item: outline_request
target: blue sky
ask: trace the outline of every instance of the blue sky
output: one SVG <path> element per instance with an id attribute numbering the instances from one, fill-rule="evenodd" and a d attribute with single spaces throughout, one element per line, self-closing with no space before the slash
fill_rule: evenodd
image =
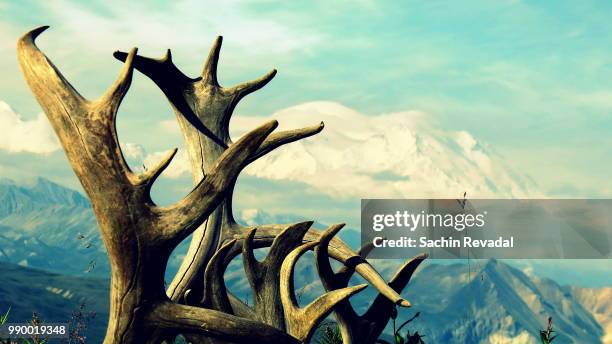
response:
<path id="1" fill-rule="evenodd" d="M 311 120 L 330 123 L 322 134 L 295 148 L 265 161 L 283 173 L 261 166 L 249 170 L 240 182 L 236 203 L 239 208 L 262 208 L 273 213 L 296 213 L 326 221 L 345 221 L 357 227 L 359 198 L 374 196 L 426 197 L 431 195 L 454 197 L 465 188 L 472 196 L 610 198 L 612 194 L 610 151 L 612 147 L 612 20 L 612 4 L 604 1 L 506 1 L 426 1 L 382 2 L 374 1 L 316 2 L 230 1 L 216 4 L 198 1 L 152 2 L 143 5 L 97 0 L 88 4 L 66 1 L 0 3 L 0 67 L 3 73 L 0 85 L 0 122 L 11 134 L 0 140 L 0 175 L 15 179 L 40 175 L 73 187 L 79 187 L 19 72 L 14 52 L 16 37 L 35 26 L 52 25 L 37 42 L 78 90 L 88 97 L 96 98 L 112 83 L 120 67 L 111 52 L 138 46 L 142 55 L 159 56 L 169 47 L 178 66 L 189 75 L 198 75 L 210 44 L 217 35 L 225 36 L 220 65 L 220 82 L 227 86 L 257 77 L 276 67 L 280 74 L 264 89 L 249 97 L 236 108 L 236 131 L 271 116 L 291 125 Z M 156 153 L 182 144 L 180 135 L 172 126 L 174 116 L 165 99 L 151 82 L 138 74 L 120 112 L 118 127 L 121 140 L 138 148 L 132 157 L 136 166 Z M 175 176 L 163 178 L 155 194 L 160 203 L 175 200 L 189 189 L 189 176 L 178 169 Z M 406 122 L 407 137 L 392 132 L 389 119 Z M 402 153 L 423 142 L 432 144 L 414 154 Z M 337 147 L 355 141 L 352 152 Z M 313 113 L 311 118 L 299 112 L 305 109 Z M 431 165 L 449 163 L 431 171 Z M 386 162 L 392 159 L 403 161 L 394 165 Z"/>
<path id="2" fill-rule="evenodd" d="M 139 46 L 144 54 L 160 55 L 166 47 L 173 47 L 178 64 L 193 75 L 198 73 L 208 45 L 218 33 L 225 36 L 220 79 L 228 85 L 260 74 L 276 66 L 280 74 L 266 89 L 246 100 L 237 110 L 238 115 L 269 114 L 292 105 L 315 100 L 332 100 L 363 112 L 374 114 L 414 109 L 426 112 L 439 127 L 455 130 L 467 130 L 479 139 L 491 144 L 519 169 L 533 177 L 546 194 L 574 197 L 609 197 L 611 192 L 608 180 L 612 167 L 607 161 L 612 143 L 612 97 L 610 52 L 612 7 L 606 2 L 525 2 L 521 1 L 467 2 L 339 2 L 332 6 L 323 1 L 311 3 L 259 1 L 217 4 L 181 1 L 170 4 L 128 5 L 98 1 L 87 5 L 61 1 L 45 3 L 30 2 L 2 4 L 2 46 L 11 49 L 18 34 L 38 25 L 49 24 L 53 27 L 39 43 L 84 94 L 96 97 L 113 79 L 119 64 L 109 55 L 115 50 Z M 140 79 L 128 100 L 154 96 L 156 101 L 126 102 L 120 124 L 123 134 L 137 142 L 148 144 L 143 126 L 163 118 L 171 118 L 164 101 L 153 87 Z M 1 65 L 6 78 L 0 83 L 0 97 L 26 118 L 35 116 L 38 110 L 19 74 L 13 54 L 3 54 Z"/>

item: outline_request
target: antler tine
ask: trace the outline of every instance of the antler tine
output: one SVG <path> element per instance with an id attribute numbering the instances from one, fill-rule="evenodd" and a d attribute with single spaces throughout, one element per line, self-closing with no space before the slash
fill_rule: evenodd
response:
<path id="1" fill-rule="evenodd" d="M 426 253 L 422 253 L 412 258 L 401 266 L 390 280 L 389 285 L 395 290 L 399 292 L 406 286 L 411 279 L 414 273 L 418 267 L 423 261 L 430 256 Z"/>
<path id="2" fill-rule="evenodd" d="M 297 129 L 282 131 L 273 134 L 269 136 L 251 160 L 254 161 L 283 145 L 303 139 L 320 133 L 324 128 L 324 122 L 321 121 L 320 124 L 308 127 Z"/>
<path id="3" fill-rule="evenodd" d="M 314 222 L 312 221 L 307 221 L 298 223 L 289 226 L 280 233 L 274 240 L 270 248 L 269 254 L 266 257 L 264 264 L 271 266 L 280 266 L 287 255 L 302 243 L 304 237 Z"/>
<path id="4" fill-rule="evenodd" d="M 157 179 L 167 168 L 170 164 L 178 151 L 178 149 L 174 148 L 166 153 L 164 157 L 154 166 L 148 169 L 138 176 L 138 180 L 137 185 L 145 185 L 149 192 Z"/>
<path id="5" fill-rule="evenodd" d="M 339 303 L 346 300 L 353 295 L 366 288 L 368 284 L 364 284 L 352 287 L 339 289 L 327 292 L 305 307 L 300 309 L 294 291 L 295 290 L 293 278 L 295 266 L 299 258 L 306 252 L 317 246 L 320 243 L 316 241 L 301 245 L 290 253 L 282 264 L 280 277 L 281 291 L 281 299 L 284 309 L 288 333 L 304 342 L 309 341 L 317 326 Z"/>
<path id="6" fill-rule="evenodd" d="M 136 55 L 134 59 L 134 68 L 150 78 L 164 93 L 169 92 L 173 92 L 177 94 L 188 85 L 200 80 L 202 78 L 189 78 L 176 67 L 172 60 L 172 54 L 170 49 L 167 50 L 164 56 L 160 58 L 152 58 Z M 121 51 L 115 51 L 112 56 L 122 62 L 126 62 L 129 54 Z"/>
<path id="7" fill-rule="evenodd" d="M 369 324 L 367 335 L 372 340 L 378 337 L 383 330 L 387 323 L 395 306 L 395 305 L 382 295 L 380 293 L 366 312 L 361 316 L 359 318 L 361 322 Z M 391 279 L 388 285 L 398 292 L 401 292 L 405 287 L 418 267 L 428 256 L 427 254 L 421 254 L 414 257 L 402 265 Z"/>
<path id="8" fill-rule="evenodd" d="M 64 101 L 68 111 L 84 106 L 87 101 L 79 93 L 65 78 L 55 66 L 36 45 L 35 41 L 40 34 L 48 29 L 50 26 L 41 26 L 26 33 L 18 40 L 17 47 L 18 56 L 20 67 L 30 88 L 43 108 L 46 106 L 51 107 L 55 110 L 58 105 L 53 102 L 54 97 L 45 96 L 51 94 Z"/>
<path id="9" fill-rule="evenodd" d="M 243 242 L 242 249 L 243 264 L 246 276 L 253 289 L 257 287 L 260 281 L 260 272 L 262 263 L 257 260 L 254 254 L 253 239 L 258 228 L 254 228 L 249 231 Z"/>
<path id="10" fill-rule="evenodd" d="M 337 224 L 331 226 L 321 233 L 320 245 L 315 248 L 315 253 L 317 269 L 323 285 L 326 291 L 335 290 L 342 288 L 347 287 L 350 277 L 354 271 L 354 266 L 350 274 L 341 272 L 335 273 L 332 268 L 329 255 L 329 245 L 331 241 L 335 236 L 344 226 L 344 224 Z M 355 311 L 349 301 L 346 300 L 339 303 L 334 310 L 338 326 L 342 335 L 343 343 L 350 344 L 354 342 L 353 338 L 354 337 L 353 329 L 362 326 L 360 317 Z M 342 266 L 350 269 L 347 264 Z"/>
<path id="11" fill-rule="evenodd" d="M 418 267 L 428 256 L 425 252 L 416 256 L 404 263 L 397 271 L 393 277 L 389 280 L 389 286 L 398 292 L 401 292 L 405 287 Z M 383 308 L 387 308 L 389 313 L 393 305 L 387 298 L 379 294 L 369 309 L 364 315 L 365 318 L 370 319 L 374 319 L 379 317 Z"/>
<path id="12" fill-rule="evenodd" d="M 373 243 L 374 242 L 368 242 L 359 249 L 358 254 L 358 255 L 364 259 L 368 258 L 367 257 L 372 251 L 375 247 Z"/>
<path id="13" fill-rule="evenodd" d="M 211 48 L 208 56 L 204 65 L 201 75 L 204 82 L 212 86 L 216 87 L 220 86 L 218 82 L 217 75 L 217 68 L 223 39 L 222 36 L 218 36 L 215 40 Z"/>
<path id="14" fill-rule="evenodd" d="M 98 104 L 109 108 L 111 116 L 116 116 L 117 111 L 121 102 L 127 93 L 132 81 L 134 66 L 134 60 L 138 50 L 137 48 L 132 48 L 128 54 L 122 70 L 118 78 L 115 82 L 97 102 Z"/>
<path id="15" fill-rule="evenodd" d="M 226 269 L 225 258 L 227 254 L 237 240 L 231 240 L 220 247 L 210 260 L 205 272 L 204 296 L 202 300 L 202 303 L 205 307 L 210 308 L 230 314 L 234 314 L 228 295 L 224 280 L 224 274 Z"/>
<path id="16" fill-rule="evenodd" d="M 340 285 L 337 280 L 336 275 L 331 266 L 328 248 L 329 244 L 332 239 L 346 224 L 337 224 L 331 226 L 323 232 L 321 233 L 320 244 L 315 249 L 316 262 L 319 275 L 326 290 L 333 290 L 345 287 L 349 284 Z"/>
<path id="17" fill-rule="evenodd" d="M 249 94 L 254 92 L 262 88 L 274 78 L 278 70 L 274 69 L 269 72 L 263 76 L 257 79 L 239 84 L 228 89 L 228 92 L 235 94 L 238 99 L 239 100 L 243 98 Z"/>

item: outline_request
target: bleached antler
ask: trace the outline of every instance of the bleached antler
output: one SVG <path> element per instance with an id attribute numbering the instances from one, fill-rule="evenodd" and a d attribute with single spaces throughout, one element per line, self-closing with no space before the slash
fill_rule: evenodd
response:
<path id="1" fill-rule="evenodd" d="M 212 167 L 214 162 L 232 143 L 229 133 L 229 122 L 236 104 L 247 95 L 265 86 L 276 74 L 276 69 L 258 79 L 228 88 L 220 86 L 217 74 L 222 38 L 218 37 L 213 44 L 200 76 L 196 78 L 187 77 L 174 65 L 169 51 L 160 60 L 139 56 L 134 57 L 134 67 L 155 82 L 171 103 L 175 112 L 188 149 L 194 181 L 198 181 Z M 178 272 L 170 284 L 168 294 L 173 300 L 185 302 L 184 295 L 188 291 L 196 301 L 203 292 L 203 272 L 216 249 L 232 239 L 238 239 L 240 243 L 248 236 L 250 228 L 239 225 L 234 218 L 232 210 L 233 184 L 227 191 L 227 196 L 220 206 L 212 213 L 200 229 L 194 232 L 191 244 Z M 313 126 L 299 129 L 283 131 L 269 135 L 254 154 L 244 163 L 249 163 L 267 154 L 282 145 L 306 138 L 319 133 L 324 127 L 322 122 Z M 409 305 L 398 293 L 387 285 L 384 280 L 366 260 L 354 267 L 356 271 L 383 294 L 392 302 L 404 306 Z M 291 226 L 286 224 L 272 224 L 259 227 L 252 242 L 258 247 L 269 247 L 277 236 Z M 339 239 L 333 238 L 329 248 L 330 256 L 343 263 L 353 260 L 358 255 L 347 245 Z M 319 232 L 309 228 L 302 242 L 310 242 L 318 240 Z M 122 61 L 127 60 L 127 52 L 117 52 L 113 56 Z M 271 309 L 275 306 L 271 305 L 267 308 Z"/>
<path id="2" fill-rule="evenodd" d="M 389 320 L 393 310 L 396 305 L 391 302 L 383 295 L 379 294 L 369 308 L 363 315 L 359 315 L 348 301 L 343 301 L 333 310 L 345 344 L 358 343 L 368 344 L 376 342 Z M 330 227 L 321 234 L 320 244 L 315 250 L 318 272 L 324 287 L 327 291 L 340 290 L 346 287 L 355 271 L 354 266 L 359 264 L 359 260 L 364 260 L 374 247 L 370 245 L 364 246 L 360 252 L 360 257 L 342 267 L 338 272 L 334 272 L 331 266 L 327 245 L 338 232 L 343 228 L 345 224 L 337 224 Z M 399 293 L 404 289 L 420 264 L 427 258 L 427 254 L 421 254 L 403 264 L 389 281 L 389 286 Z"/>
<path id="3" fill-rule="evenodd" d="M 181 305 L 169 301 L 164 290 L 164 272 L 167 261 L 173 249 L 186 237 L 202 224 L 224 199 L 240 171 L 255 155 L 277 125 L 276 121 L 269 122 L 244 135 L 241 139 L 230 145 L 212 161 L 209 169 L 202 174 L 193 190 L 182 200 L 168 207 L 157 206 L 151 200 L 150 187 L 172 158 L 173 151 L 158 166 L 143 174 L 137 174 L 131 171 L 122 154 L 116 131 L 116 115 L 122 100 L 130 87 L 137 51 L 133 49 L 126 55 L 125 64 L 116 82 L 97 100 L 88 100 L 79 94 L 35 44 L 35 38 L 48 27 L 40 27 L 27 33 L 18 40 L 17 51 L 20 66 L 27 82 L 55 130 L 70 162 L 92 204 L 109 257 L 111 268 L 111 286 L 109 322 L 104 343 L 148 343 L 152 333 L 193 333 L 230 342 L 268 343 L 273 340 L 282 343 L 296 343 L 295 338 L 271 326 L 218 311 Z"/>
<path id="4" fill-rule="evenodd" d="M 311 242 L 302 245 L 290 253 L 282 264 L 280 280 L 281 282 L 281 298 L 284 309 L 288 332 L 293 336 L 304 342 L 308 342 L 319 324 L 340 302 L 348 302 L 348 298 L 366 288 L 368 284 L 364 284 L 352 287 L 347 287 L 330 291 L 319 297 L 307 306 L 303 308 L 299 307 L 295 294 L 294 282 L 293 278 L 295 265 L 300 257 L 306 252 L 321 244 L 318 242 Z"/>

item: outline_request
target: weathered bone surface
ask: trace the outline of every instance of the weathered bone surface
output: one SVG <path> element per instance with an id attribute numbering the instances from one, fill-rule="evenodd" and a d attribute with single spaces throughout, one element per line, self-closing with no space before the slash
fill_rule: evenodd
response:
<path id="1" fill-rule="evenodd" d="M 390 318 L 393 308 L 397 306 L 391 302 L 383 295 L 379 294 L 366 312 L 362 315 L 358 315 L 349 302 L 345 301 L 340 302 L 334 310 L 337 323 L 340 329 L 344 344 L 358 343 L 371 344 L 376 342 Z M 340 224 L 331 226 L 321 234 L 320 243 L 315 249 L 315 253 L 319 275 L 326 290 L 339 290 L 346 287 L 355 270 L 351 265 L 344 265 L 338 272 L 334 272 L 330 263 L 328 248 L 328 244 L 337 233 L 345 226 Z M 426 253 L 415 257 L 403 264 L 389 282 L 389 286 L 398 292 L 403 290 L 420 264 L 427 258 Z M 369 245 L 364 247 L 359 253 L 364 260 L 373 247 Z"/>
<path id="2" fill-rule="evenodd" d="M 223 87 L 218 83 L 217 69 L 221 48 L 222 38 L 218 37 L 213 44 L 201 74 L 198 78 L 189 78 L 174 65 L 169 49 L 164 57 L 158 59 L 136 56 L 134 60 L 134 67 L 155 82 L 171 103 L 174 110 L 186 143 L 191 163 L 193 180 L 198 182 L 232 142 L 229 133 L 229 123 L 234 109 L 238 102 L 247 95 L 265 86 L 277 74 L 275 69 L 258 79 L 228 88 Z M 194 234 L 187 254 L 177 274 L 168 288 L 168 295 L 175 301 L 187 302 L 183 297 L 188 290 L 194 300 L 199 299 L 203 291 L 203 272 L 213 252 L 229 240 L 246 238 L 251 228 L 239 225 L 234 219 L 232 211 L 233 184 L 224 201 Z M 339 239 L 333 238 L 330 244 L 330 256 L 343 263 L 356 262 L 356 271 L 391 301 L 402 306 L 410 306 L 409 302 L 405 300 L 394 290 L 388 286 L 384 280 L 367 261 L 358 259 L 358 255 L 347 245 Z M 256 152 L 245 164 L 258 158 L 285 144 L 309 137 L 318 133 L 324 128 L 322 123 L 309 127 L 278 132 L 270 135 Z M 292 225 L 273 225 L 259 226 L 253 240 L 258 247 L 269 247 L 277 236 Z M 269 303 L 264 309 L 277 309 L 279 303 L 273 294 L 259 299 L 260 308 L 265 301 Z M 304 237 L 304 243 L 318 240 L 319 232 L 310 228 Z M 125 52 L 115 52 L 114 56 L 124 62 L 128 56 Z M 279 322 L 276 326 L 282 329 L 283 323 Z"/>
<path id="3" fill-rule="evenodd" d="M 289 226 L 274 239 L 269 252 L 264 261 L 260 262 L 255 258 L 253 240 L 256 234 L 256 228 L 252 229 L 244 240 L 242 248 L 242 257 L 245 272 L 253 293 L 254 305 L 254 309 L 258 320 L 281 329 L 285 329 L 285 323 L 283 307 L 279 301 L 280 297 L 280 283 L 279 285 L 281 265 L 289 253 L 302 244 L 303 237 L 309 229 L 313 222 L 305 222 Z"/>
<path id="4" fill-rule="evenodd" d="M 311 338 L 316 328 L 313 324 L 317 324 L 330 314 L 333 308 L 340 303 L 344 301 L 348 302 L 348 298 L 367 287 L 367 283 L 352 287 L 348 287 L 332 290 L 321 296 L 304 308 L 299 307 L 295 294 L 295 290 L 293 282 L 293 276 L 295 265 L 300 256 L 309 250 L 320 244 L 319 242 L 310 242 L 302 245 L 290 253 L 282 264 L 281 271 L 281 299 L 284 309 L 287 322 L 287 329 L 290 334 L 304 342 L 308 342 Z"/>
<path id="5" fill-rule="evenodd" d="M 366 248 L 359 255 L 334 236 L 342 225 L 337 225 L 322 233 L 311 229 L 312 222 L 283 225 L 264 225 L 255 229 L 241 226 L 234 221 L 231 210 L 232 193 L 238 175 L 245 166 L 282 145 L 316 134 L 323 129 L 323 124 L 301 129 L 273 133 L 278 123 L 272 120 L 247 133 L 234 143 L 229 136 L 229 119 L 238 100 L 264 86 L 276 74 L 275 70 L 257 80 L 226 89 L 219 85 L 216 73 L 221 41 L 217 39 L 199 78 L 192 79 L 181 73 L 171 61 L 170 50 L 163 59 L 156 60 L 138 56 L 135 49 L 127 53 L 116 52 L 115 56 L 126 63 L 117 80 L 101 98 L 89 101 L 80 95 L 33 42 L 48 27 L 41 27 L 27 33 L 18 40 L 17 50 L 20 66 L 27 82 L 50 121 L 78 178 L 91 201 L 109 257 L 111 268 L 111 287 L 109 323 L 104 343 L 161 343 L 183 333 L 193 343 L 304 343 L 310 340 L 319 323 L 334 310 L 347 343 L 373 337 L 382 331 L 394 306 L 410 306 L 399 294 L 424 256 L 408 262 L 388 284 L 365 259 Z M 174 108 L 186 141 L 193 170 L 194 188 L 184 199 L 168 207 L 157 206 L 150 198 L 152 184 L 169 165 L 178 150 L 172 149 L 158 165 L 140 174 L 134 173 L 123 158 L 116 131 L 116 115 L 122 100 L 130 86 L 134 68 L 138 69 L 152 79 L 166 95 Z M 315 249 L 319 273 L 327 292 L 303 309 L 297 305 L 293 277 L 296 262 L 306 251 Z M 245 271 L 256 298 L 253 309 L 228 292 L 223 275 L 230 261 L 241 253 L 243 257 Z M 355 271 L 381 292 L 366 314 L 360 317 L 350 307 L 349 298 L 367 286 L 348 287 L 348 280 Z M 164 270 L 170 255 L 176 246 L 190 234 L 194 234 L 188 255 L 168 291 L 164 289 Z M 264 261 L 255 260 L 254 249 L 269 247 L 270 251 Z M 345 264 L 336 274 L 331 269 L 329 257 Z M 370 331 L 358 327 L 363 324 L 373 327 Z"/>
<path id="6" fill-rule="evenodd" d="M 109 257 L 111 268 L 111 287 L 109 323 L 104 343 L 145 343 L 150 341 L 150 333 L 162 331 L 192 333 L 233 341 L 267 343 L 274 341 L 296 344 L 295 338 L 273 327 L 254 321 L 216 311 L 175 304 L 168 300 L 164 287 L 164 271 L 168 258 L 177 244 L 195 230 L 214 210 L 222 201 L 242 167 L 255 153 L 278 124 L 274 121 L 267 123 L 245 135 L 223 152 L 188 196 L 170 207 L 159 207 L 152 202 L 149 191 L 156 178 L 171 159 L 171 155 L 151 172 L 138 175 L 131 171 L 121 152 L 115 125 L 117 110 L 131 83 L 136 48 L 130 52 L 116 82 L 97 100 L 87 100 L 76 91 L 51 62 L 36 46 L 33 40 L 48 27 L 41 27 L 27 33 L 18 40 L 17 51 L 20 66 L 28 84 L 51 123 L 77 176 L 91 201 Z"/>

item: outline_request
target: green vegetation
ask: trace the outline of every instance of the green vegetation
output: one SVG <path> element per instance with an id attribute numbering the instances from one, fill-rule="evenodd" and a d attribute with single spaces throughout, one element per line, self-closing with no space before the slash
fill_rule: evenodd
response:
<path id="1" fill-rule="evenodd" d="M 315 342 L 318 344 L 342 344 L 343 342 L 340 330 L 337 324 L 333 323 L 328 323 L 324 325 L 325 329 L 321 333 L 319 339 Z"/>
<path id="2" fill-rule="evenodd" d="M 424 336 L 420 335 L 417 330 L 415 333 L 411 334 L 409 330 L 407 331 L 405 335 L 402 335 L 401 330 L 408 324 L 413 321 L 420 316 L 420 312 L 418 312 L 412 317 L 404 322 L 398 327 L 396 325 L 396 321 L 398 313 L 395 307 L 392 312 L 391 316 L 393 327 L 393 332 L 394 344 L 424 344 L 423 340 Z M 388 344 L 392 344 L 385 340 L 379 339 L 378 338 L 377 343 Z"/>
<path id="3" fill-rule="evenodd" d="M 401 331 L 405 326 L 413 321 L 420 316 L 420 312 L 417 312 L 414 316 L 397 326 L 396 327 L 397 311 L 395 308 L 391 315 L 393 327 L 393 336 L 394 340 L 393 344 L 424 344 L 423 339 L 424 337 L 417 332 L 412 333 L 408 330 L 403 336 Z M 319 332 L 319 336 L 315 343 L 319 344 L 342 344 L 343 342 L 339 327 L 334 322 L 329 322 L 321 326 L 325 329 Z M 391 344 L 387 340 L 379 339 L 375 342 L 383 344 Z"/>
<path id="4" fill-rule="evenodd" d="M 72 344 L 84 344 L 88 341 L 85 335 L 89 322 L 96 317 L 96 312 L 87 311 L 85 303 L 82 303 L 77 310 L 73 311 L 71 317 L 68 322 L 68 338 L 62 341 L 63 343 Z M 30 338 L 21 340 L 20 342 L 16 341 L 0 339 L 0 344 L 48 344 L 48 338 L 43 338 L 37 335 L 35 335 Z M 34 325 L 42 325 L 43 321 L 39 317 L 38 313 L 33 312 L 29 324 Z M 0 317 L 0 326 L 6 323 L 8 319 L 10 311 L 10 307 L 5 314 Z"/>
<path id="5" fill-rule="evenodd" d="M 3 325 L 7 320 L 11 309 L 9 306 L 9 308 L 4 315 L 0 316 L 0 325 Z"/>
<path id="6" fill-rule="evenodd" d="M 30 339 L 24 339 L 22 340 L 22 344 L 46 344 L 48 340 L 48 338 L 43 338 L 37 335 L 32 335 L 34 336 Z M 35 325 L 37 326 L 42 324 L 43 323 L 39 316 L 36 312 L 33 312 L 32 315 L 30 322 L 31 325 Z"/>
<path id="7" fill-rule="evenodd" d="M 44 338 L 40 338 L 40 337 L 36 335 L 30 339 L 22 339 L 21 344 L 47 344 L 48 339 Z M 30 324 L 34 325 L 38 325 L 42 323 L 39 318 L 37 313 L 33 313 L 31 318 Z M 0 326 L 6 323 L 8 319 L 10 312 L 11 308 L 9 308 L 4 315 L 0 316 Z M 0 339 L 0 344 L 8 343 L 7 344 L 13 343 L 17 343 L 10 340 L 5 342 L 3 339 Z"/>
<path id="8" fill-rule="evenodd" d="M 547 330 L 540 330 L 540 337 L 542 344 L 549 344 L 553 342 L 553 341 L 557 336 L 552 334 L 554 333 L 553 329 L 552 322 L 552 317 L 549 317 L 548 320 Z"/>

